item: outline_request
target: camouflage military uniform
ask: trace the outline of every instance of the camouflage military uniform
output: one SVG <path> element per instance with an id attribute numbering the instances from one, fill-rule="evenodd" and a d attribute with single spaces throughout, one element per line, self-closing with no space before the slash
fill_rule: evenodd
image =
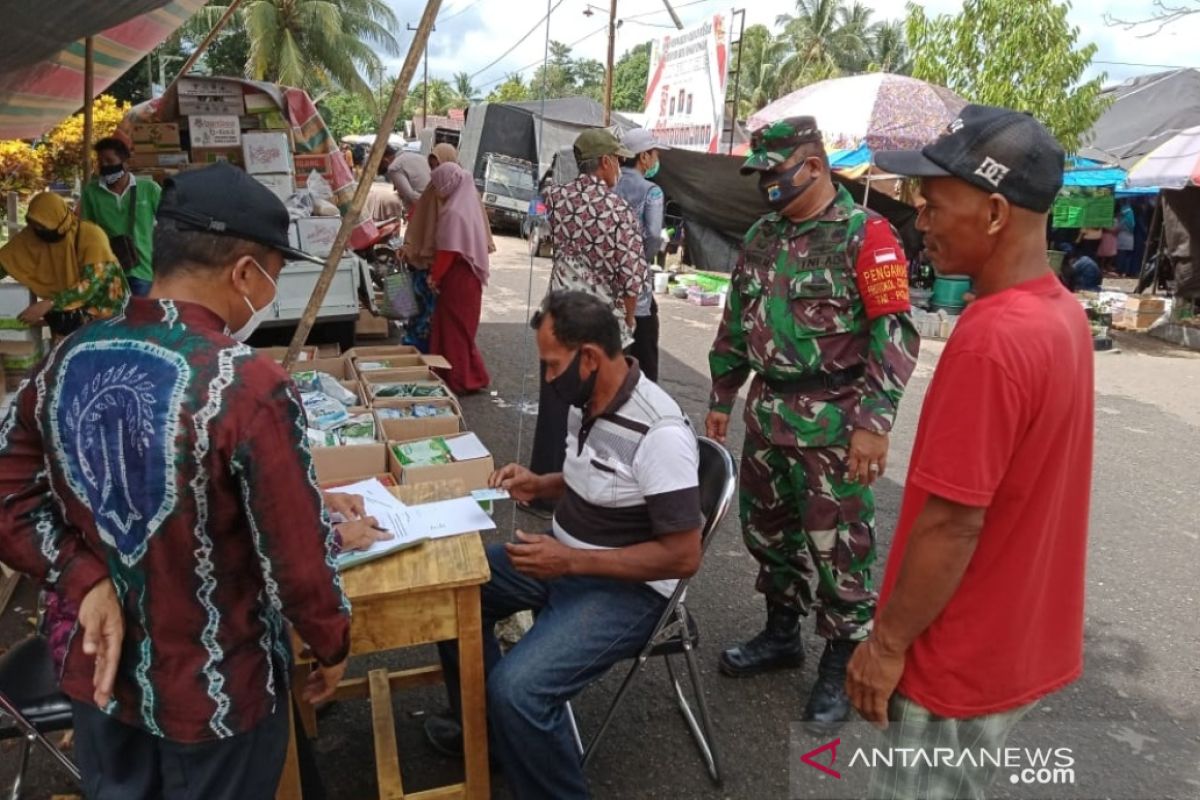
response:
<path id="1" fill-rule="evenodd" d="M 874 500 L 871 488 L 847 479 L 848 444 L 854 428 L 887 434 L 918 355 L 919 338 L 909 316 L 904 258 L 892 229 L 883 218 L 856 205 L 841 186 L 836 198 L 822 217 L 795 224 L 776 212 L 761 218 L 746 235 L 723 318 L 709 358 L 713 385 L 710 409 L 729 414 L 742 384 L 754 372 L 745 413 L 747 430 L 741 466 L 740 512 L 745 543 L 761 566 L 756 588 L 772 602 L 806 615 L 819 599 L 817 629 L 823 638 L 861 641 L 868 635 L 877 599 L 870 571 L 875 558 Z M 823 386 L 812 386 L 822 376 L 835 376 Z M 869 318 L 868 311 L 891 310 Z M 810 581 L 816 576 L 816 599 Z"/>

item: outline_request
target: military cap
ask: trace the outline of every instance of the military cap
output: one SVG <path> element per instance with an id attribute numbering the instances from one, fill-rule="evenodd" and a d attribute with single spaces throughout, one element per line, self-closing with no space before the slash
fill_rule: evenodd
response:
<path id="1" fill-rule="evenodd" d="M 756 171 L 771 171 L 789 159 L 797 147 L 811 143 L 822 144 L 823 140 L 815 118 L 810 116 L 798 116 L 783 119 L 758 129 L 752 134 L 749 154 L 740 170 L 745 176 Z"/>

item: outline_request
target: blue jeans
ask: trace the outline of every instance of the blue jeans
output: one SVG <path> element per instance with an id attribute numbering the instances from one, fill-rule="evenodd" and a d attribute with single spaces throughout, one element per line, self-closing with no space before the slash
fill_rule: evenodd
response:
<path id="1" fill-rule="evenodd" d="M 132 297 L 144 297 L 148 295 L 152 286 L 152 281 L 147 281 L 142 279 L 131 277 L 127 277 L 127 281 L 130 289 Z"/>
<path id="2" fill-rule="evenodd" d="M 492 578 L 482 589 L 483 642 L 487 687 L 488 721 L 491 747 L 517 800 L 571 800 L 589 797 L 587 783 L 566 715 L 564 704 L 604 674 L 614 663 L 637 656 L 665 608 L 667 599 L 643 584 L 595 577 L 565 577 L 550 581 L 538 581 L 516 571 L 501 543 L 486 547 Z M 537 616 L 533 628 L 502 658 L 494 632 L 495 623 L 521 610 L 533 610 Z M 444 642 L 439 645 L 452 710 L 459 714 L 457 646 Z"/>

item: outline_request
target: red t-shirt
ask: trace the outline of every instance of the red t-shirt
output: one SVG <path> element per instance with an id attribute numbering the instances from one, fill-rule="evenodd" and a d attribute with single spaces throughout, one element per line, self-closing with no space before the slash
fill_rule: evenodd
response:
<path id="1" fill-rule="evenodd" d="M 880 609 L 885 606 L 897 580 L 912 526 L 930 495 L 988 510 L 976 550 L 958 588 L 940 616 L 913 642 L 898 691 L 940 716 L 963 718 L 1012 710 L 1065 686 L 1081 674 L 1086 547 L 1093 451 L 1093 349 L 1088 322 L 1079 302 L 1050 274 L 972 303 L 962 315 L 937 367 L 921 412 L 901 513 L 880 596 Z"/>

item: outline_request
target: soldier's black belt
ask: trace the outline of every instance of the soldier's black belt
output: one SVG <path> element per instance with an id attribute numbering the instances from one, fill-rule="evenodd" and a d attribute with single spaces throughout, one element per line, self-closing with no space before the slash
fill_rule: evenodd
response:
<path id="1" fill-rule="evenodd" d="M 798 394 L 824 390 L 835 390 L 852 384 L 864 376 L 864 369 L 862 365 L 835 372 L 822 373 L 808 377 L 794 380 L 779 380 L 764 378 L 764 382 L 771 391 L 776 394 Z"/>

